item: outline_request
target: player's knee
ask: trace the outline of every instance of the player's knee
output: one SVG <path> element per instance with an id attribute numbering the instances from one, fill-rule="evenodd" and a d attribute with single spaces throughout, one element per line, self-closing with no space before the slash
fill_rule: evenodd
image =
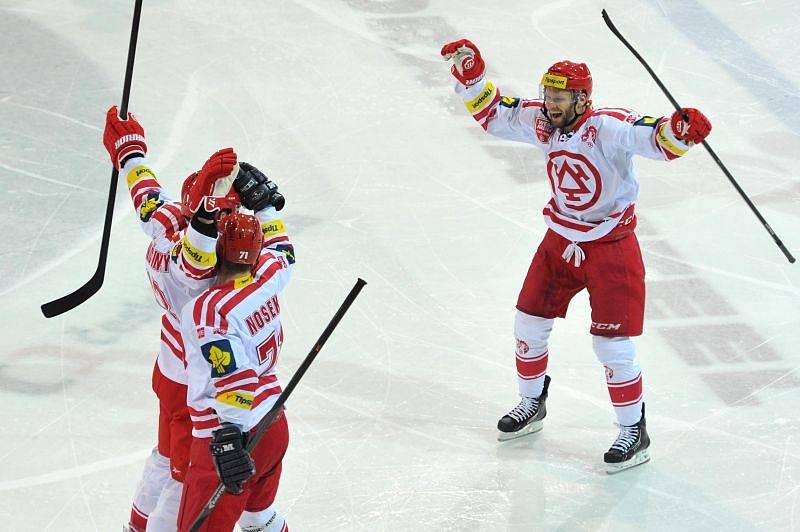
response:
<path id="1" fill-rule="evenodd" d="M 628 337 L 609 337 L 592 335 L 593 349 L 599 361 L 605 365 L 609 363 L 621 363 L 632 362 L 635 358 L 635 348 L 632 340 Z"/>
<path id="2" fill-rule="evenodd" d="M 271 507 L 264 510 L 256 512 L 252 512 L 246 511 L 242 513 L 238 523 L 243 532 L 283 532 L 288 531 L 284 518 L 275 510 Z"/>
<path id="3" fill-rule="evenodd" d="M 518 310 L 515 317 L 514 330 L 515 337 L 519 340 L 525 341 L 534 352 L 540 352 L 546 350 L 547 346 L 547 341 L 552 330 L 554 319 L 543 318 L 526 314 Z"/>

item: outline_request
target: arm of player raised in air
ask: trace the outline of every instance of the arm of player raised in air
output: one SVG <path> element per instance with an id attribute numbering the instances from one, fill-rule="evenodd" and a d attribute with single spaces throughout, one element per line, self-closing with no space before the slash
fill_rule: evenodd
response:
<path id="1" fill-rule="evenodd" d="M 542 102 L 538 100 L 526 100 L 502 95 L 500 89 L 491 81 L 484 78 L 485 65 L 479 50 L 471 41 L 463 39 L 445 44 L 440 52 L 445 60 L 452 61 L 451 73 L 456 80 L 455 92 L 460 95 L 467 110 L 483 129 L 492 135 L 509 140 L 537 144 L 537 137 L 535 127 L 537 117 L 545 118 L 541 115 Z"/>
<path id="2" fill-rule="evenodd" d="M 144 130 L 132 113 L 124 121 L 119 117 L 117 105 L 107 110 L 103 141 L 113 164 L 127 184 L 135 211 L 138 215 L 141 228 L 152 239 L 169 236 L 185 227 L 186 223 L 179 206 L 162 188 L 154 172 L 148 164 L 146 159 L 147 147 Z"/>
<path id="3" fill-rule="evenodd" d="M 234 189 L 238 192 L 244 207 L 253 210 L 261 225 L 263 238 L 262 249 L 259 259 L 254 268 L 254 278 L 257 283 L 270 283 L 271 289 L 277 293 L 283 290 L 291 276 L 295 261 L 295 252 L 284 222 L 278 214 L 285 204 L 284 198 L 278 191 L 278 186 L 262 172 L 250 164 L 242 162 L 240 166 L 240 170 L 233 184 Z"/>
<path id="4" fill-rule="evenodd" d="M 675 111 L 670 118 L 664 117 L 656 118 L 648 116 L 639 116 L 632 112 L 627 113 L 621 110 L 604 111 L 612 117 L 607 118 L 599 132 L 601 136 L 609 135 L 614 143 L 627 152 L 652 159 L 669 161 L 682 157 L 693 145 L 702 143 L 713 127 L 707 117 L 699 110 L 692 108 L 683 108 L 681 112 Z M 603 114 L 604 110 L 598 110 L 597 114 Z M 616 112 L 623 116 L 614 116 Z"/>

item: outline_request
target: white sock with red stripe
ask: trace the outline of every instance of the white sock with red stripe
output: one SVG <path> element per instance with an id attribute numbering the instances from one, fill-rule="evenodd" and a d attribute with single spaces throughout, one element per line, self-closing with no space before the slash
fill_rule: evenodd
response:
<path id="1" fill-rule="evenodd" d="M 521 396 L 535 398 L 541 395 L 543 388 L 548 359 L 547 341 L 552 330 L 554 320 L 530 315 L 517 311 L 515 319 L 514 330 L 516 341 L 516 365 L 518 377 L 519 391 Z"/>
<path id="2" fill-rule="evenodd" d="M 170 464 L 169 459 L 159 454 L 156 447 L 146 461 L 143 473 L 135 494 L 131 512 L 130 523 L 135 531 L 145 530 L 149 516 L 155 508 L 162 490 L 170 477 Z"/>
<path id="3" fill-rule="evenodd" d="M 256 512 L 251 512 L 247 511 L 243 512 L 238 522 L 243 532 L 289 532 L 288 526 L 282 516 L 271 506 L 264 510 Z"/>
<path id="4" fill-rule="evenodd" d="M 641 408 L 643 392 L 641 369 L 635 358 L 635 347 L 630 337 L 611 337 L 593 336 L 593 348 L 597 357 L 606 368 L 606 377 L 610 398 L 620 424 L 626 426 L 636 425 L 641 417 Z"/>

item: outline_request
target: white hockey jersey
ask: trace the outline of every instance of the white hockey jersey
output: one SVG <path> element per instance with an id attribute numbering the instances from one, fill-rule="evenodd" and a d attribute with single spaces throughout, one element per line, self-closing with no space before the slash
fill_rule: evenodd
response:
<path id="1" fill-rule="evenodd" d="M 275 369 L 283 339 L 283 330 L 281 324 L 279 294 L 288 283 L 294 263 L 293 249 L 280 220 L 262 223 L 268 249 L 263 250 L 253 274 L 248 274 L 229 282 L 213 286 L 184 306 L 181 318 L 182 332 L 185 343 L 189 377 L 187 401 L 193 425 L 193 435 L 202 438 L 211 437 L 222 421 L 236 423 L 246 431 L 255 426 L 274 404 L 281 391 Z"/>
<path id="2" fill-rule="evenodd" d="M 566 134 L 552 127 L 544 113 L 542 100 L 526 100 L 502 95 L 492 82 L 485 79 L 469 88 L 457 83 L 455 89 L 476 121 L 489 133 L 500 138 L 533 144 L 544 151 L 546 158 L 546 170 L 551 189 L 551 198 L 543 210 L 544 220 L 551 229 L 571 242 L 586 242 L 601 238 L 609 233 L 619 224 L 632 220 L 634 204 L 638 197 L 639 185 L 634 173 L 633 156 L 639 155 L 652 159 L 669 161 L 682 156 L 690 147 L 673 135 L 667 118 L 642 116 L 627 108 L 603 108 L 584 112 L 573 131 Z"/>
<path id="3" fill-rule="evenodd" d="M 213 252 L 217 240 L 199 233 L 189 226 L 188 222 L 181 212 L 180 204 L 172 200 L 162 188 L 145 158 L 136 157 L 127 161 L 121 172 L 126 178 L 134 208 L 139 216 L 139 223 L 144 233 L 152 239 L 145 257 L 147 275 L 157 303 L 164 311 L 161 322 L 161 341 L 157 363 L 162 374 L 175 382 L 187 384 L 183 343 L 180 332 L 180 311 L 186 303 L 213 283 L 216 257 Z"/>

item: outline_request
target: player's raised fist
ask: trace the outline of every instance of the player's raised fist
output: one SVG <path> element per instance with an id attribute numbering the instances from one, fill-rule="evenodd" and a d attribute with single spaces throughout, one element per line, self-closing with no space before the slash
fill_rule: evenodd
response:
<path id="1" fill-rule="evenodd" d="M 148 152 L 143 127 L 139 124 L 134 115 L 129 113 L 126 119 L 121 119 L 116 104 L 107 111 L 103 140 L 104 145 L 109 154 L 115 168 L 120 169 L 128 159 L 134 156 L 143 157 Z"/>
<path id="2" fill-rule="evenodd" d="M 452 75 L 462 84 L 469 87 L 479 82 L 484 77 L 485 69 L 485 65 L 477 46 L 467 39 L 462 39 L 445 44 L 441 50 L 441 54 L 445 60 L 453 60 L 453 65 L 451 71 Z"/>
<path id="3" fill-rule="evenodd" d="M 696 144 L 700 144 L 708 135 L 712 128 L 710 121 L 702 112 L 694 108 L 684 108 L 679 111 L 674 112 L 670 121 L 670 125 L 673 133 L 679 140 Z"/>
<path id="4" fill-rule="evenodd" d="M 192 174 L 184 181 L 181 194 L 182 209 L 185 216 L 190 216 L 196 212 L 201 202 L 207 196 L 236 198 L 236 192 L 230 189 L 237 170 L 237 156 L 233 148 L 228 147 L 220 150 L 211 155 L 199 171 Z"/>

